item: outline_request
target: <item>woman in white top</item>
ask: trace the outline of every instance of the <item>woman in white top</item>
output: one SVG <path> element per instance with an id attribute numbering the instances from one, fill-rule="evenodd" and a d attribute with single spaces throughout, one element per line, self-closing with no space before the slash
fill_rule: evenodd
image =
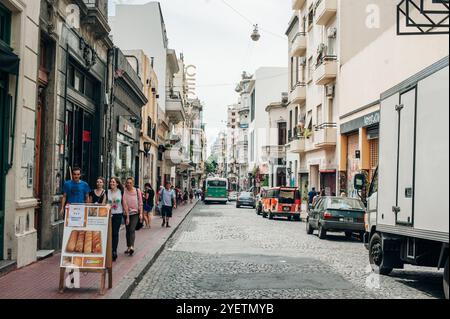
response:
<path id="1" fill-rule="evenodd" d="M 107 193 L 107 203 L 111 206 L 112 220 L 112 253 L 113 261 L 116 261 L 118 256 L 117 253 L 117 249 L 119 241 L 119 233 L 123 218 L 124 211 L 123 204 L 123 188 L 120 181 L 117 177 L 112 177 L 109 184 L 109 189 Z"/>

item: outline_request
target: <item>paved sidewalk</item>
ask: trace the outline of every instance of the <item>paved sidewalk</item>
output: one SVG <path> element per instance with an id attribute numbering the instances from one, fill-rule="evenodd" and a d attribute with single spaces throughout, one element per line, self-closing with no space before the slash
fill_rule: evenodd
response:
<path id="1" fill-rule="evenodd" d="M 162 220 L 160 216 L 152 217 L 152 229 L 142 229 L 136 233 L 135 254 L 131 257 L 124 254 L 126 248 L 125 229 L 121 229 L 118 252 L 119 256 L 117 261 L 113 265 L 113 289 L 108 291 L 105 296 L 100 296 L 98 292 L 100 284 L 100 274 L 81 274 L 80 283 L 81 289 L 66 289 L 63 294 L 58 293 L 60 254 L 56 254 L 51 257 L 14 271 L 0 278 L 0 299 L 81 299 L 104 298 L 123 298 L 129 295 L 139 279 L 157 258 L 168 240 L 197 203 L 182 206 L 175 210 L 171 222 L 171 228 L 161 228 Z"/>

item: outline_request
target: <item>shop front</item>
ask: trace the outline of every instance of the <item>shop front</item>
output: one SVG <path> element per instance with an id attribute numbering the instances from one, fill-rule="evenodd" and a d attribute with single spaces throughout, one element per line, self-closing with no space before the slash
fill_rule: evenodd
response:
<path id="1" fill-rule="evenodd" d="M 379 156 L 378 153 L 379 125 L 380 115 L 379 111 L 375 111 L 346 122 L 341 125 L 341 154 L 339 178 L 340 184 L 340 191 L 345 193 L 351 197 L 358 197 L 357 192 L 353 187 L 353 179 L 356 173 L 365 172 L 370 180 L 371 179 L 378 165 Z"/>
<path id="2" fill-rule="evenodd" d="M 116 158 L 114 172 L 114 176 L 118 177 L 121 181 L 125 181 L 129 177 L 134 177 L 134 160 L 136 153 L 134 145 L 135 139 L 135 129 L 131 122 L 120 116 L 118 120 L 119 122 L 118 127 L 116 149 Z"/>

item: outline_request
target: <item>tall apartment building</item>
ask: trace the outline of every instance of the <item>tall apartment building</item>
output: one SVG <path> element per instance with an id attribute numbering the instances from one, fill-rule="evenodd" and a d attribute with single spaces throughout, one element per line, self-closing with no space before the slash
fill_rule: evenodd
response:
<path id="1" fill-rule="evenodd" d="M 253 76 L 243 72 L 240 81 L 235 90 L 239 95 L 239 102 L 237 108 L 239 118 L 238 119 L 239 123 L 238 128 L 238 136 L 236 148 L 237 171 L 238 179 L 238 186 L 239 190 L 248 190 L 250 184 L 248 172 L 248 144 L 249 138 L 248 134 L 250 119 L 251 91 L 254 85 Z"/>
<path id="2" fill-rule="evenodd" d="M 381 1 L 375 9 L 373 1 L 365 0 L 340 0 L 339 5 L 340 25 L 342 37 L 340 43 L 341 50 L 339 80 L 339 136 L 338 140 L 339 178 L 339 191 L 345 192 L 351 196 L 357 196 L 353 186 L 353 179 L 355 174 L 361 171 L 366 172 L 369 177 L 373 175 L 378 165 L 378 136 L 382 133 L 379 126 L 380 116 L 380 100 L 387 91 L 428 68 L 439 68 L 441 59 L 448 58 L 449 52 L 449 35 L 398 35 L 396 21 L 397 1 Z M 431 0 L 426 0 L 425 5 L 429 8 L 445 10 L 444 6 L 440 4 L 433 4 Z M 414 83 L 410 82 L 411 90 L 402 96 L 406 97 L 410 94 L 414 94 Z M 410 12 L 414 17 L 421 14 L 416 10 Z M 368 11 L 373 16 L 374 20 L 368 20 Z M 405 17 L 399 23 L 406 25 Z M 376 26 L 373 22 L 379 22 Z"/>
<path id="3" fill-rule="evenodd" d="M 269 126 L 269 118 L 268 113 L 264 111 L 268 105 L 274 101 L 280 101 L 282 94 L 285 90 L 288 76 L 288 69 L 283 67 L 262 67 L 257 69 L 253 78 L 247 90 L 250 98 L 249 127 L 248 131 L 249 139 L 248 157 L 249 161 L 248 172 L 252 177 L 252 181 L 249 186 L 258 189 L 263 186 L 268 186 L 269 168 L 268 162 L 262 158 L 263 152 L 268 145 L 266 140 L 267 134 L 267 129 Z"/>
<path id="4" fill-rule="evenodd" d="M 158 123 L 162 125 L 164 129 L 160 130 L 157 135 L 158 151 L 156 167 L 157 175 L 156 177 L 158 186 L 163 184 L 167 181 L 175 182 L 175 172 L 166 159 L 172 155 L 165 152 L 168 139 L 167 130 L 172 130 L 172 124 L 178 124 L 185 114 L 183 100 L 174 84 L 174 75 L 180 72 L 178 58 L 175 51 L 169 48 L 168 37 L 160 4 L 157 2 L 150 2 L 142 5 L 130 5 L 120 4 L 116 5 L 116 15 L 109 18 L 114 43 L 121 48 L 125 50 L 133 50 L 142 49 L 147 56 L 153 61 L 153 68 L 158 78 L 158 85 L 157 96 L 159 109 L 158 112 L 159 116 Z M 164 128 L 166 126 L 170 127 L 168 129 Z"/>
<path id="5" fill-rule="evenodd" d="M 34 161 L 36 157 L 35 146 L 36 131 L 35 122 L 37 111 L 38 66 L 40 1 L 2 0 L 0 4 L 0 57 L 2 61 L 0 65 L 0 194 L 0 261 L 7 260 L 12 263 L 16 262 L 19 267 L 29 264 L 36 260 L 37 243 L 38 239 L 37 227 L 38 219 L 35 215 L 35 208 L 39 207 L 33 187 L 33 171 Z"/>
<path id="6" fill-rule="evenodd" d="M 286 33 L 289 40 L 289 97 L 288 152 L 299 155 L 298 184 L 302 191 L 304 202 L 308 192 L 313 186 L 317 189 L 325 189 L 327 195 L 335 194 L 337 189 L 337 159 L 336 155 L 338 111 L 337 98 L 337 82 L 339 66 L 340 49 L 339 42 L 341 36 L 338 27 L 340 22 L 338 12 L 338 0 L 297 0 L 293 2 L 293 15 Z"/>
<path id="7" fill-rule="evenodd" d="M 238 104 L 228 106 L 227 112 L 227 173 L 227 177 L 229 181 L 230 189 L 237 191 L 238 189 L 238 176 L 237 165 L 238 161 L 237 154 L 237 144 L 239 136 L 239 123 Z"/>

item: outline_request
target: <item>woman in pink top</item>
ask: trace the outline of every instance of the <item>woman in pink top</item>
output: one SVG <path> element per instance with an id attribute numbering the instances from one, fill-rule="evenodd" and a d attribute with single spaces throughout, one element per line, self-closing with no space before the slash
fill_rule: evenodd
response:
<path id="1" fill-rule="evenodd" d="M 125 211 L 126 233 L 126 238 L 128 250 L 124 253 L 133 256 L 134 251 L 134 247 L 136 226 L 139 220 L 143 221 L 143 201 L 142 192 L 138 189 L 134 187 L 134 179 L 129 177 L 126 181 L 126 188 L 124 192 L 123 199 L 123 207 Z"/>

